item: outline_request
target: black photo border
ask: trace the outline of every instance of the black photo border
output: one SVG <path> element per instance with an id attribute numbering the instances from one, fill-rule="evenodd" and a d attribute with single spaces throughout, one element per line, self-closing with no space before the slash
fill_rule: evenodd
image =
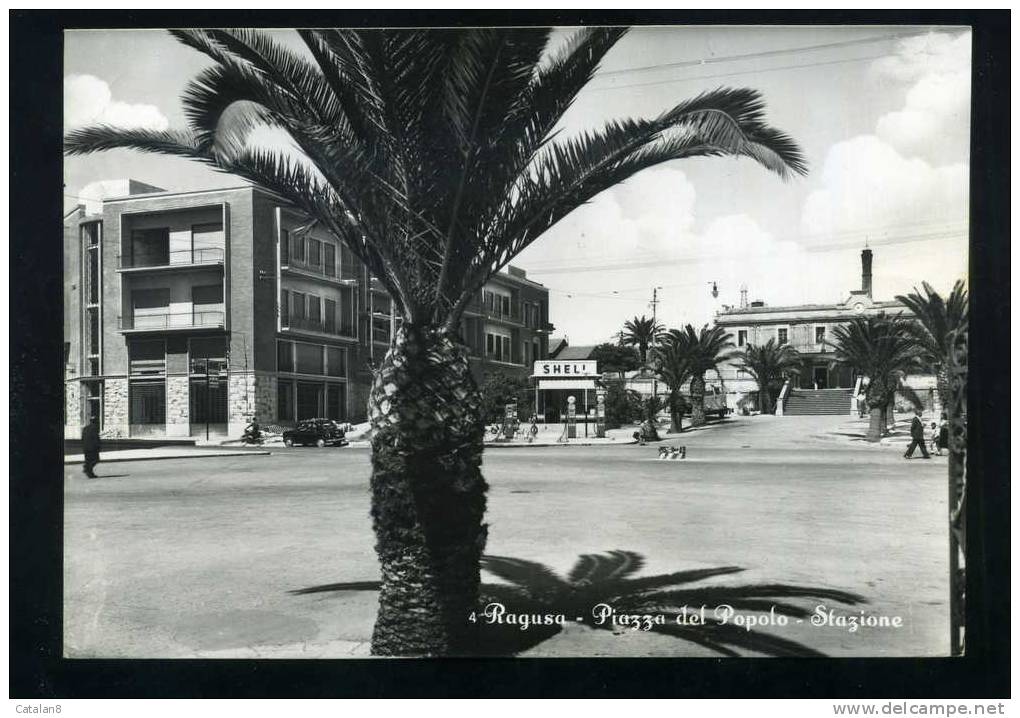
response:
<path id="1" fill-rule="evenodd" d="M 15 698 L 136 697 L 529 697 L 989 698 L 1009 696 L 1009 407 L 1009 97 L 1010 11 L 381 11 L 89 11 L 10 11 L 10 412 L 10 694 Z M 62 30 L 73 28 L 216 26 L 454 26 L 630 24 L 783 24 L 970 25 L 973 31 L 970 223 L 971 346 L 969 400 L 967 655 L 961 658 L 681 659 L 260 660 L 72 660 L 62 658 L 62 267 L 55 238 L 61 236 L 62 134 Z"/>

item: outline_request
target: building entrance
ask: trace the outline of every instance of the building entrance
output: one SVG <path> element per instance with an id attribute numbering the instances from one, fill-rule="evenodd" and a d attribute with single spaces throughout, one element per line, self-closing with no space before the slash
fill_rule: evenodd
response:
<path id="1" fill-rule="evenodd" d="M 824 389 L 829 388 L 828 379 L 828 369 L 825 367 L 813 367 L 813 380 L 814 388 L 819 389 Z"/>

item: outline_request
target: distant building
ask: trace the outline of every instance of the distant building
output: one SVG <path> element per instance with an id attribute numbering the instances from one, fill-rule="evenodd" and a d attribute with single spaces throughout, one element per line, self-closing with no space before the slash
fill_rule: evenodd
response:
<path id="1" fill-rule="evenodd" d="M 791 387 L 800 392 L 794 399 L 794 413 L 849 413 L 852 393 L 858 378 L 851 369 L 835 362 L 833 347 L 825 342 L 833 340 L 833 329 L 856 317 L 906 312 L 907 308 L 897 301 L 876 301 L 872 295 L 872 250 L 864 249 L 861 254 L 861 288 L 850 292 L 844 301 L 831 304 L 813 304 L 786 306 L 768 306 L 762 301 L 751 302 L 749 306 L 728 308 L 716 314 L 715 323 L 730 332 L 738 349 L 743 350 L 749 345 L 763 345 L 771 339 L 780 345 L 789 344 L 802 356 L 805 372 L 791 378 Z M 758 388 L 753 378 L 738 368 L 736 360 L 720 366 L 720 377 L 732 408 L 745 396 L 755 400 Z M 914 390 L 926 405 L 933 401 L 934 378 L 930 376 L 911 376 L 905 384 Z M 823 392 L 810 395 L 806 391 Z"/>
<path id="2" fill-rule="evenodd" d="M 253 186 L 174 193 L 127 179 L 91 185 L 96 192 L 64 217 L 65 428 L 68 436 L 77 437 L 83 424 L 95 419 L 106 436 L 141 437 L 238 436 L 253 417 L 263 424 L 289 425 L 301 419 L 321 417 L 353 421 L 364 420 L 372 366 L 383 358 L 398 321 L 386 292 L 350 251 L 328 234 L 308 227 L 307 219 L 273 194 Z M 462 327 L 477 377 L 496 370 L 529 376 L 532 362 L 548 356 L 548 291 L 514 267 L 491 279 L 466 312 Z"/>

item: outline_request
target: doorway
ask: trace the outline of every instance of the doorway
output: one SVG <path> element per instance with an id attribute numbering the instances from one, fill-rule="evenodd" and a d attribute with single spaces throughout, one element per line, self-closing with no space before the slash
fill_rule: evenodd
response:
<path id="1" fill-rule="evenodd" d="M 814 367 L 812 376 L 813 380 L 814 388 L 819 389 L 824 389 L 828 388 L 828 370 L 826 366 L 818 367 Z"/>

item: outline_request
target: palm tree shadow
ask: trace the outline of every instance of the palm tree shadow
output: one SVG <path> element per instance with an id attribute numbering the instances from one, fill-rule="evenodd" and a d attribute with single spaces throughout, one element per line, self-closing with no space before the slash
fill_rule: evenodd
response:
<path id="1" fill-rule="evenodd" d="M 499 556 L 483 556 L 482 569 L 500 579 L 501 583 L 483 583 L 480 592 L 479 630 L 479 654 L 497 656 L 516 655 L 549 639 L 563 631 L 560 624 L 531 623 L 524 631 L 519 623 L 489 622 L 483 617 L 487 607 L 498 603 L 508 615 L 536 617 L 561 614 L 567 621 L 596 630 L 620 630 L 611 621 L 597 622 L 591 610 L 598 604 L 608 604 L 619 614 L 663 616 L 666 622 L 652 624 L 650 630 L 707 648 L 723 656 L 739 656 L 748 653 L 779 657 L 824 656 L 820 651 L 790 639 L 720 621 L 714 614 L 714 607 L 725 604 L 742 613 L 773 613 L 793 619 L 805 619 L 812 613 L 796 600 L 827 600 L 853 606 L 867 601 L 858 594 L 820 587 L 779 584 L 712 585 L 705 580 L 741 572 L 745 569 L 731 566 L 687 570 L 644 577 L 634 576 L 644 567 L 644 558 L 636 552 L 616 550 L 605 553 L 581 555 L 565 578 L 538 562 Z M 378 580 L 321 585 L 289 591 L 296 595 L 343 591 L 370 591 L 380 589 Z M 675 618 L 700 611 L 706 605 L 705 625 L 679 625 Z"/>

